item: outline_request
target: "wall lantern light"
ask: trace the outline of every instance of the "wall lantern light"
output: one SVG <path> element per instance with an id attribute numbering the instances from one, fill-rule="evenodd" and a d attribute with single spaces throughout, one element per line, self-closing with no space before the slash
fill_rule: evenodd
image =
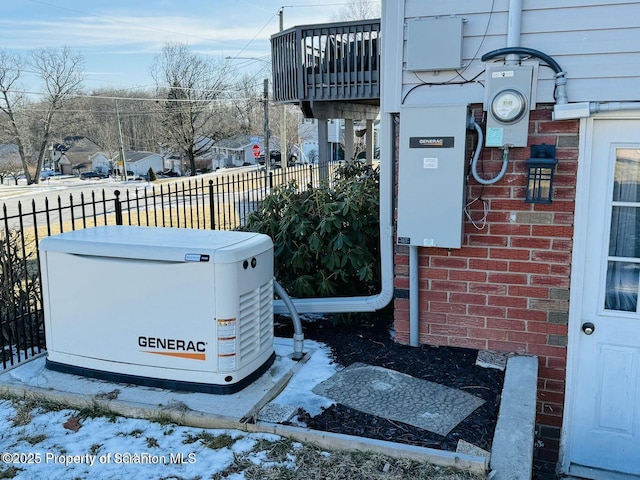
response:
<path id="1" fill-rule="evenodd" d="M 555 168 L 558 162 L 555 158 L 555 146 L 543 144 L 541 145 L 531 145 L 531 157 L 526 162 L 528 170 L 528 176 L 525 202 L 529 203 L 548 204 L 552 203 L 553 191 L 552 192 L 553 179 Z"/>

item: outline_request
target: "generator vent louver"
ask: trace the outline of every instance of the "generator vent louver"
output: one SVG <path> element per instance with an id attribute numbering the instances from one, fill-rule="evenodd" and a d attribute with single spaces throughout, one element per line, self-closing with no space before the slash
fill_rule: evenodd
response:
<path id="1" fill-rule="evenodd" d="M 269 281 L 259 287 L 241 295 L 239 300 L 240 304 L 239 333 L 240 344 L 239 347 L 239 360 L 251 355 L 256 351 L 273 342 L 273 282 Z"/>

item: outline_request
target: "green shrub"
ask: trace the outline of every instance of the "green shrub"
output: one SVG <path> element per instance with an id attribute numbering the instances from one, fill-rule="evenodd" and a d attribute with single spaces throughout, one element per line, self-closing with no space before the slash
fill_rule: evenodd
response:
<path id="1" fill-rule="evenodd" d="M 299 192 L 294 181 L 274 189 L 258 210 L 251 214 L 244 229 L 269 235 L 274 242 L 275 274 L 277 280 L 289 294 L 295 297 L 315 297 L 369 295 L 380 290 L 379 228 L 379 171 L 358 161 L 339 166 L 333 179 L 322 182 L 320 186 Z"/>
<path id="2" fill-rule="evenodd" d="M 151 167 L 148 170 L 147 174 L 148 178 L 149 181 L 153 181 L 157 180 L 157 178 L 156 174 Z"/>

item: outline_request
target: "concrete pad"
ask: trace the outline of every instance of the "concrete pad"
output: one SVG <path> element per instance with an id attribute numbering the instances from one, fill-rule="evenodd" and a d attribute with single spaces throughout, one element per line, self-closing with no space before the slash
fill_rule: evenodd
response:
<path id="1" fill-rule="evenodd" d="M 456 446 L 456 453 L 461 453 L 472 456 L 477 457 L 482 457 L 486 459 L 488 464 L 490 457 L 490 453 L 487 451 L 471 443 L 464 440 L 460 439 Z"/>
<path id="2" fill-rule="evenodd" d="M 534 433 L 536 408 L 538 361 L 536 356 L 515 356 L 510 358 L 507 363 L 499 413 L 492 446 L 490 466 L 493 480 L 530 480 L 532 475 Z"/>
<path id="3" fill-rule="evenodd" d="M 462 391 L 420 379 L 388 369 L 359 363 L 355 363 L 339 372 L 313 389 L 314 393 L 328 397 L 344 405 L 367 413 L 409 424 L 445 436 L 472 412 L 485 401 Z"/>
<path id="4" fill-rule="evenodd" d="M 269 403 L 263 407 L 258 414 L 257 419 L 258 421 L 275 423 L 284 423 L 290 421 L 298 411 L 300 408 L 293 405 L 288 405 L 272 403 Z"/>
<path id="5" fill-rule="evenodd" d="M 510 354 L 502 352 L 493 351 L 487 350 L 479 350 L 477 356 L 476 365 L 480 366 L 484 368 L 492 368 L 504 371 L 506 367 L 507 360 Z"/>
<path id="6" fill-rule="evenodd" d="M 285 387 L 299 363 L 290 358 L 293 351 L 293 341 L 289 339 L 275 338 L 274 343 L 276 359 L 273 365 L 257 380 L 239 392 L 228 395 L 223 395 L 178 391 L 111 382 L 49 370 L 45 368 L 45 355 L 0 374 L 0 388 L 20 393 L 37 393 L 59 399 L 67 398 L 72 399 L 84 398 L 87 404 L 93 401 L 108 404 L 116 402 L 138 408 L 186 414 L 196 414 L 207 415 L 232 422 L 239 422 L 255 416 L 259 410 Z"/>

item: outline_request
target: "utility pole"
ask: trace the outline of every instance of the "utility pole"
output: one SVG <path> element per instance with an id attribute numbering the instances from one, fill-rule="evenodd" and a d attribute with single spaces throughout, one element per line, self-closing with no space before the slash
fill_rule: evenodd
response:
<path id="1" fill-rule="evenodd" d="M 119 137 L 120 149 L 122 161 L 122 177 L 126 182 L 127 178 L 126 161 L 124 148 L 123 137 L 120 118 L 118 107 L 118 103 L 117 98 L 115 101 L 117 121 L 118 123 Z"/>
<path id="2" fill-rule="evenodd" d="M 264 79 L 264 89 L 263 93 L 264 109 L 264 138 L 265 160 L 265 166 L 268 174 L 270 170 L 270 155 L 269 138 L 270 134 L 269 129 L 268 104 L 269 90 L 269 83 L 268 79 Z"/>
<path id="3" fill-rule="evenodd" d="M 281 124 L 280 141 L 281 145 L 280 149 L 281 153 L 281 168 L 285 169 L 288 167 L 287 146 L 287 119 L 286 104 L 282 104 L 281 120 Z M 279 31 L 282 32 L 284 28 L 283 16 L 284 14 L 284 7 L 281 7 L 278 13 L 279 17 Z"/>

